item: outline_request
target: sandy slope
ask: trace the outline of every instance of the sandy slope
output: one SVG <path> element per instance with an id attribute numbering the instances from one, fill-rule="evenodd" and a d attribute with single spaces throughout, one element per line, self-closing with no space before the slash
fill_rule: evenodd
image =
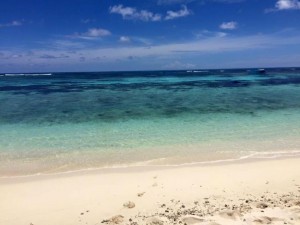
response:
<path id="1" fill-rule="evenodd" d="M 86 224 L 90 225 L 103 224 L 206 224 L 214 225 L 219 224 L 300 224 L 300 158 L 294 159 L 286 159 L 226 164 L 184 166 L 164 168 L 160 167 L 154 168 L 141 167 L 121 169 L 110 169 L 80 172 L 56 175 L 47 175 L 19 178 L 0 178 L 0 225 L 67 225 Z"/>

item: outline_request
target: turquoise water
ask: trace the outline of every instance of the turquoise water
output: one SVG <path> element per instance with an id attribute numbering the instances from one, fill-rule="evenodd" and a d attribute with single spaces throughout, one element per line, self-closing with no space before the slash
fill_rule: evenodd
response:
<path id="1" fill-rule="evenodd" d="M 285 155 L 298 155 L 300 151 L 300 73 L 297 69 L 269 69 L 266 74 L 258 74 L 254 71 L 242 70 L 209 71 L 202 73 L 195 73 L 184 71 L 91 73 L 63 73 L 19 75 L 0 76 L 0 176 L 6 176 L 71 171 L 80 169 L 142 165 L 174 165 L 186 163 L 219 161 L 232 159 L 274 157 Z"/>

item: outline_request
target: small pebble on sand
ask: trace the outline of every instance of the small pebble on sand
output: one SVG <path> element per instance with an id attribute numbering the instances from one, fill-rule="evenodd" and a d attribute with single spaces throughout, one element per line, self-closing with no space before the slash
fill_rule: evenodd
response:
<path id="1" fill-rule="evenodd" d="M 130 209 L 135 207 L 135 203 L 131 201 L 129 201 L 125 203 L 124 202 L 123 206 Z"/>

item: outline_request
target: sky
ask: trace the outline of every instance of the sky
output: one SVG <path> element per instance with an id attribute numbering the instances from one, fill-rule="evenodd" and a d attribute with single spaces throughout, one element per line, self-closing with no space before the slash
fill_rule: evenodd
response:
<path id="1" fill-rule="evenodd" d="M 126 0 L 0 0 L 0 72 L 35 72 L 100 71 L 151 70 L 198 69 L 268 67 L 293 67 L 300 66 L 300 0 Z"/>

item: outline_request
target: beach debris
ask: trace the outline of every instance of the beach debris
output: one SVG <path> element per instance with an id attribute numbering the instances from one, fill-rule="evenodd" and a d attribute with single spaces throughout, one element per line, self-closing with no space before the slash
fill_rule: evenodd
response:
<path id="1" fill-rule="evenodd" d="M 115 216 L 110 219 L 111 223 L 115 224 L 119 224 L 123 222 L 124 218 L 124 216 L 120 215 L 116 215 L 118 216 Z"/>
<path id="2" fill-rule="evenodd" d="M 142 197 L 145 193 L 146 192 L 142 192 L 137 194 L 138 197 Z"/>
<path id="3" fill-rule="evenodd" d="M 300 206 L 300 201 L 295 201 L 294 204 L 296 206 Z"/>
<path id="4" fill-rule="evenodd" d="M 267 204 L 263 202 L 259 203 L 256 205 L 257 208 L 264 209 L 268 207 L 268 204 Z"/>
<path id="5" fill-rule="evenodd" d="M 110 218 L 111 219 L 102 220 L 101 224 L 102 223 L 113 224 L 119 224 L 123 222 L 124 220 L 124 216 L 120 215 L 117 215 Z"/>
<path id="6" fill-rule="evenodd" d="M 125 203 L 124 202 L 123 206 L 130 209 L 135 207 L 135 203 L 131 201 L 129 201 Z"/>
<path id="7" fill-rule="evenodd" d="M 213 225 L 221 225 L 226 220 L 230 224 L 251 224 L 255 225 L 264 224 L 300 224 L 300 207 L 298 207 L 300 196 L 292 193 L 281 195 L 270 193 L 266 193 L 263 195 L 255 196 L 248 194 L 247 198 L 239 198 L 235 200 L 224 198 L 221 203 L 219 198 L 210 197 L 204 198 L 203 205 L 198 202 L 190 205 L 188 204 L 184 204 L 179 200 L 171 199 L 168 205 L 162 202 L 158 203 L 158 207 L 156 212 L 148 214 L 139 213 L 130 219 L 128 225 L 161 225 L 165 224 L 194 225 L 198 224 Z M 204 203 L 209 200 L 209 204 Z M 251 196 L 252 199 L 248 198 Z"/>

